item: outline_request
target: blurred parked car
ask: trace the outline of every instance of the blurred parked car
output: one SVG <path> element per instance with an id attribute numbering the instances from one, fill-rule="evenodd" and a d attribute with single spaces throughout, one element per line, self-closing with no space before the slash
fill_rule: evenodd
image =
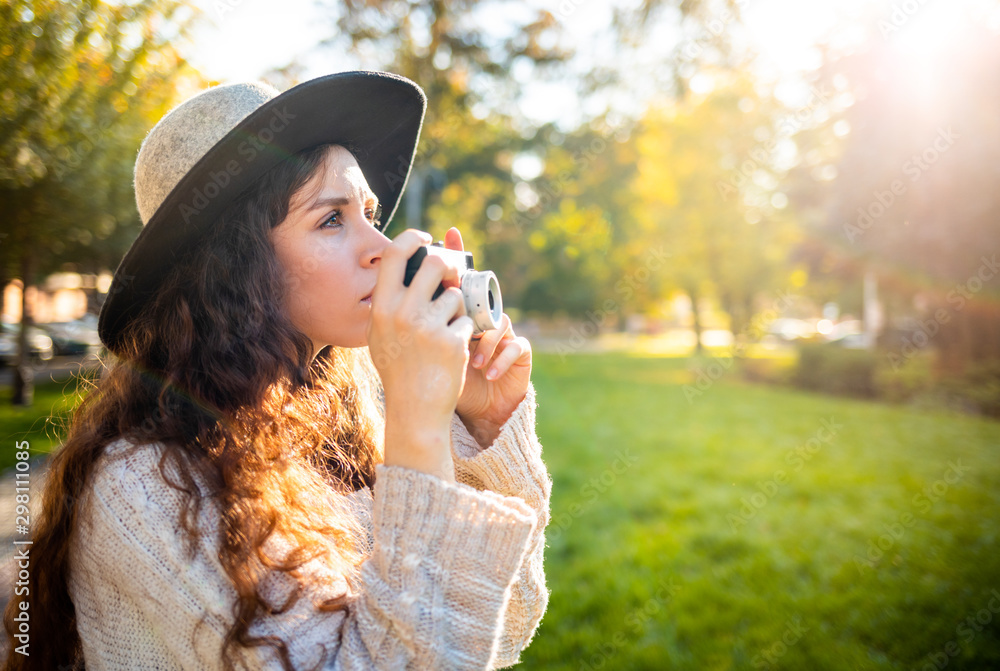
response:
<path id="1" fill-rule="evenodd" d="M 824 332 L 826 339 L 831 341 L 838 340 L 850 335 L 856 335 L 864 333 L 863 323 L 859 320 L 852 319 L 830 324 L 829 329 Z"/>
<path id="2" fill-rule="evenodd" d="M 21 325 L 2 321 L 0 328 L 0 365 L 16 365 L 18 354 L 18 341 Z M 27 337 L 30 356 L 37 361 L 47 361 L 52 359 L 54 352 L 52 339 L 42 330 L 36 327 L 29 327 Z"/>
<path id="3" fill-rule="evenodd" d="M 52 339 L 56 355 L 69 355 L 73 356 L 95 354 L 100 350 L 101 344 L 96 327 L 92 319 L 85 318 L 69 322 L 51 323 L 41 325 Z"/>
<path id="4" fill-rule="evenodd" d="M 815 324 L 804 320 L 792 318 L 779 318 L 772 321 L 769 325 L 767 331 L 767 335 L 779 338 L 785 341 L 791 341 L 803 338 L 807 338 L 816 334 Z"/>
<path id="5" fill-rule="evenodd" d="M 871 345 L 870 336 L 864 332 L 863 323 L 859 320 L 846 320 L 833 325 L 825 335 L 826 340 L 831 344 L 847 349 L 869 349 Z"/>
<path id="6" fill-rule="evenodd" d="M 867 350 L 871 348 L 870 337 L 864 333 L 847 333 L 829 341 L 830 344 L 847 349 Z"/>

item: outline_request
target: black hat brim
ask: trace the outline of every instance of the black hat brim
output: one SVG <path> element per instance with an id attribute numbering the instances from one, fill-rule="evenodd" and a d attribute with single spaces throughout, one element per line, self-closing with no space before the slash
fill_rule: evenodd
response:
<path id="1" fill-rule="evenodd" d="M 383 72 L 344 72 L 313 79 L 285 91 L 251 113 L 220 140 L 183 177 L 150 218 L 118 266 L 99 316 L 99 337 L 112 352 L 118 352 L 125 329 L 156 290 L 164 277 L 202 237 L 227 206 L 262 176 L 286 158 L 317 145 L 331 143 L 350 145 L 355 151 L 358 164 L 382 207 L 379 229 L 385 231 L 397 207 L 410 172 L 426 106 L 426 99 L 421 89 L 407 78 Z"/>

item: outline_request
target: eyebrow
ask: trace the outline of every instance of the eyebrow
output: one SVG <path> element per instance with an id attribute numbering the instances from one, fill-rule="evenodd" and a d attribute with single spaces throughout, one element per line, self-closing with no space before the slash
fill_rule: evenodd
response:
<path id="1" fill-rule="evenodd" d="M 319 199 L 312 203 L 312 204 L 307 211 L 312 212 L 326 207 L 337 206 L 341 207 L 350 204 L 351 198 L 343 196 L 339 196 L 337 197 L 329 197 Z M 378 198 L 372 193 L 366 195 L 374 202 L 376 206 L 379 204 Z"/>

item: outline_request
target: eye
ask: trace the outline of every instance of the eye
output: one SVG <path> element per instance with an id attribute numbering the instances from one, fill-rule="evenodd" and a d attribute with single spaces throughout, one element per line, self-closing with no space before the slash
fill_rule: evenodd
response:
<path id="1" fill-rule="evenodd" d="M 332 227 L 336 226 L 339 227 L 343 225 L 339 220 L 342 214 L 340 210 L 336 210 L 330 214 L 330 216 L 321 223 L 319 228 L 323 229 Z"/>
<path id="2" fill-rule="evenodd" d="M 366 216 L 370 222 L 374 223 L 380 219 L 382 210 L 380 203 L 373 208 L 368 208 L 364 211 Z"/>

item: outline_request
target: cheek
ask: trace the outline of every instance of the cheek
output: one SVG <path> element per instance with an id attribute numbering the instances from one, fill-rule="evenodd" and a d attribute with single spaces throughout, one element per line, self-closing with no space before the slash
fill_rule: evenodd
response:
<path id="1" fill-rule="evenodd" d="M 315 322 L 323 319 L 330 314 L 330 310 L 351 301 L 353 296 L 351 279 L 348 265 L 337 249 L 329 245 L 301 245 L 294 254 L 286 255 L 282 260 L 286 275 L 289 294 L 289 304 L 294 317 L 310 322 Z"/>
<path id="2" fill-rule="evenodd" d="M 300 289 L 307 278 L 314 273 L 319 266 L 319 260 L 315 250 L 311 249 L 306 240 L 302 239 L 289 239 L 290 236 L 276 239 L 274 247 L 275 253 L 284 271 L 286 282 L 290 290 Z"/>
<path id="3" fill-rule="evenodd" d="M 310 288 L 316 284 L 313 277 L 319 265 L 317 258 L 301 240 L 291 240 L 284 237 L 274 240 L 274 247 L 276 256 L 283 270 L 284 279 L 285 303 L 288 312 L 293 321 L 302 326 L 302 316 L 308 313 L 310 300 Z"/>

